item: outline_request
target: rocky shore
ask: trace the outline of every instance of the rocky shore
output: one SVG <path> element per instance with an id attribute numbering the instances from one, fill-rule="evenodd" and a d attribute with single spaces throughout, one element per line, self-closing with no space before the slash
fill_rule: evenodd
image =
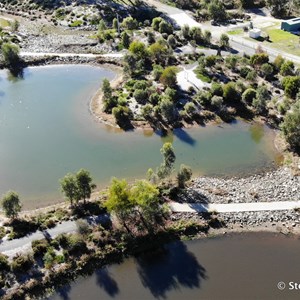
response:
<path id="1" fill-rule="evenodd" d="M 181 202 L 214 203 L 218 203 L 222 204 L 229 203 L 269 202 L 274 201 L 300 201 L 300 176 L 295 176 L 291 168 L 283 166 L 273 171 L 262 174 L 254 175 L 244 178 L 227 178 L 229 179 L 206 177 L 199 177 L 193 180 L 191 185 L 184 194 L 180 195 L 179 200 Z"/>

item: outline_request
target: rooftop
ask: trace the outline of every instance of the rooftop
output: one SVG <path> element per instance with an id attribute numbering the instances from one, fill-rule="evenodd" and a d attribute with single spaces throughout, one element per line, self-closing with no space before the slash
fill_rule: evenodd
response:
<path id="1" fill-rule="evenodd" d="M 297 23 L 299 23 L 300 25 L 300 17 L 296 17 L 298 18 L 294 18 L 289 20 L 284 21 L 282 21 L 291 25 Z"/>

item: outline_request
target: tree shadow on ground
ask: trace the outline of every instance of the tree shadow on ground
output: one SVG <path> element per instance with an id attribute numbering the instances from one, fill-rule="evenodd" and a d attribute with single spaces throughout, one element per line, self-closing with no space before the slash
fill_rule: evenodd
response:
<path id="1" fill-rule="evenodd" d="M 210 200 L 207 196 L 200 192 L 194 189 L 185 190 L 185 189 L 179 192 L 174 200 L 175 200 L 180 203 L 199 203 L 206 204 L 210 202 Z"/>
<path id="2" fill-rule="evenodd" d="M 192 289 L 201 287 L 202 280 L 207 278 L 205 268 L 200 265 L 193 253 L 189 252 L 186 245 L 180 241 L 164 247 L 159 253 L 144 255 L 136 259 L 138 273 L 145 288 L 148 288 L 154 297 L 158 299 L 165 298 L 167 293 L 173 290 L 179 290 L 182 288 L 188 288 Z"/>
<path id="3" fill-rule="evenodd" d="M 104 289 L 106 293 L 112 297 L 114 297 L 119 293 L 119 289 L 117 283 L 111 276 L 109 273 L 107 268 L 104 268 L 100 269 L 95 272 L 97 281 L 97 285 L 103 289 Z"/>

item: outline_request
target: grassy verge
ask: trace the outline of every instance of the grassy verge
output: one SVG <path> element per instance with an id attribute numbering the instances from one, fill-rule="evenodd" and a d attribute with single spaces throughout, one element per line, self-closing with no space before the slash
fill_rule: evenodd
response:
<path id="1" fill-rule="evenodd" d="M 243 33 L 244 32 L 243 29 L 235 29 L 237 30 L 233 30 L 226 32 L 230 35 L 239 35 Z"/>
<path id="2" fill-rule="evenodd" d="M 6 27 L 10 26 L 10 22 L 8 20 L 1 18 L 0 19 L 0 27 Z"/>

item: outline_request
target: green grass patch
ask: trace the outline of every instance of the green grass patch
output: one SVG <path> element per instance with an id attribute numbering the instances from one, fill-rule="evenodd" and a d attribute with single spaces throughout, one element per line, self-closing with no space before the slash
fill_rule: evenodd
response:
<path id="1" fill-rule="evenodd" d="M 78 27 L 82 25 L 84 23 L 80 20 L 77 20 L 73 22 L 70 24 L 70 27 Z"/>
<path id="2" fill-rule="evenodd" d="M 194 71 L 198 79 L 199 79 L 204 82 L 210 83 L 211 82 L 211 78 L 205 74 L 202 73 L 196 70 Z"/>
<path id="3" fill-rule="evenodd" d="M 10 22 L 8 20 L 1 18 L 0 19 L 0 27 L 6 27 L 10 26 Z"/>
<path id="4" fill-rule="evenodd" d="M 230 35 L 239 35 L 243 33 L 244 32 L 243 29 L 239 28 L 241 29 L 238 29 L 226 32 Z"/>

